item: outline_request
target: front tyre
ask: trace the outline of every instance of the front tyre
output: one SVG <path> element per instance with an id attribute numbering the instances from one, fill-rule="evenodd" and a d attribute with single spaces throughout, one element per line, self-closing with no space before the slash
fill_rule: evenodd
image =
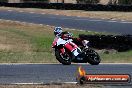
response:
<path id="1" fill-rule="evenodd" d="M 92 65 L 98 65 L 101 61 L 100 57 L 98 53 L 91 49 L 87 49 L 86 53 L 87 51 L 87 53 L 86 57 L 88 61 L 88 63 L 90 63 Z"/>
<path id="2" fill-rule="evenodd" d="M 60 50 L 58 49 L 55 50 L 55 55 L 57 60 L 64 65 L 70 65 L 71 63 L 71 59 L 70 55 L 66 53 L 65 55 L 61 54 Z"/>

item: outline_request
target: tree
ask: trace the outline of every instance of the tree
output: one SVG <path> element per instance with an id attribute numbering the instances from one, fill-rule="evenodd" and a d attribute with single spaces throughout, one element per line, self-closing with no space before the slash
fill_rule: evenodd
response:
<path id="1" fill-rule="evenodd" d="M 118 0 L 119 4 L 124 4 L 131 5 L 132 4 L 132 0 Z"/>

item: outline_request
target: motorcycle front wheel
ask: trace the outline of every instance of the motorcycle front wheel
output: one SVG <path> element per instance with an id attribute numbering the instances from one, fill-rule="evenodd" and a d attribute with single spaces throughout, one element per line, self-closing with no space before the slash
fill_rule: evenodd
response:
<path id="1" fill-rule="evenodd" d="M 57 60 L 64 65 L 70 65 L 71 63 L 71 59 L 72 59 L 68 53 L 65 53 L 65 55 L 62 54 L 59 49 L 56 49 L 55 51 L 55 55 Z"/>
<path id="2" fill-rule="evenodd" d="M 98 65 L 101 61 L 100 57 L 98 53 L 91 49 L 87 49 L 86 53 L 87 52 L 86 58 L 89 64 L 90 63 L 92 65 Z"/>

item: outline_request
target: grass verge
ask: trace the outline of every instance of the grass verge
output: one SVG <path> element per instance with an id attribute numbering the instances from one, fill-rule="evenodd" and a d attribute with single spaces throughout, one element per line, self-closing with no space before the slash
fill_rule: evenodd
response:
<path id="1" fill-rule="evenodd" d="M 56 60 L 51 48 L 52 42 L 54 38 L 53 31 L 53 27 L 51 26 L 46 26 L 42 25 L 32 24 L 17 23 L 17 22 L 1 20 L 0 23 L 0 63 L 58 63 L 58 61 Z M 100 53 L 101 59 L 102 57 L 102 62 L 115 63 L 131 63 L 132 61 L 132 51 L 127 51 L 129 52 L 122 52 L 112 53 L 108 54 Z M 63 30 L 67 30 L 73 33 L 75 37 L 78 37 L 79 34 L 101 34 L 99 33 L 87 31 L 82 31 L 65 29 Z"/>

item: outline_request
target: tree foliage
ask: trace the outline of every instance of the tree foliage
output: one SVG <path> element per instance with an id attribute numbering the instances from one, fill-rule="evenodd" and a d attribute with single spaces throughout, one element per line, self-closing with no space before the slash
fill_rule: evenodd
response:
<path id="1" fill-rule="evenodd" d="M 0 0 L 0 2 L 7 2 L 9 0 Z"/>
<path id="2" fill-rule="evenodd" d="M 118 3 L 121 4 L 130 4 L 128 5 L 132 4 L 132 0 L 118 0 Z"/>

